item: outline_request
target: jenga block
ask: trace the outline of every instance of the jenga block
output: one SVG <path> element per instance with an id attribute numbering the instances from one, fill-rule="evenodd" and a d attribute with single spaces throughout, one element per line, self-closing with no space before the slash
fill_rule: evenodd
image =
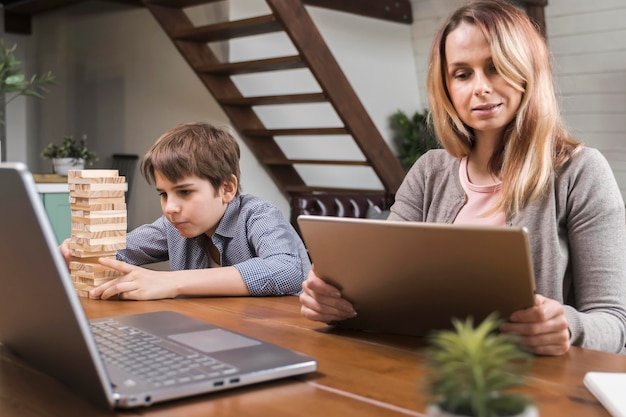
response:
<path id="1" fill-rule="evenodd" d="M 124 249 L 126 246 L 126 241 L 125 239 L 122 241 L 117 243 L 99 244 L 82 244 L 70 242 L 70 250 L 75 250 L 79 251 L 99 253 L 106 252 L 110 253 L 115 252 L 120 249 Z M 96 254 L 91 256 L 97 256 Z"/>
<path id="2" fill-rule="evenodd" d="M 125 176 L 118 176 L 116 177 L 104 177 L 82 178 L 68 178 L 68 184 L 121 184 L 125 183 Z"/>
<path id="3" fill-rule="evenodd" d="M 88 298 L 93 298 L 89 296 L 89 291 L 97 287 L 89 285 L 88 284 L 80 283 L 75 282 L 74 285 L 75 288 L 79 297 Z"/>
<path id="4" fill-rule="evenodd" d="M 94 217 L 72 216 L 71 219 L 72 223 L 91 225 L 102 224 L 109 224 L 120 223 L 127 224 L 127 218 L 124 214 L 124 216 L 102 217 Z"/>
<path id="5" fill-rule="evenodd" d="M 77 245 L 81 245 L 86 247 L 91 246 L 107 245 L 124 246 L 117 249 L 121 249 L 125 248 L 126 242 L 126 235 L 123 236 L 115 236 L 103 237 L 99 238 L 90 236 L 88 237 L 84 237 L 72 236 L 70 242 Z"/>
<path id="6" fill-rule="evenodd" d="M 120 230 L 96 231 L 95 232 L 82 230 L 78 230 L 74 229 L 72 232 L 72 238 L 94 238 L 117 237 L 121 237 L 126 238 L 126 229 Z"/>
<path id="7" fill-rule="evenodd" d="M 68 180 L 71 178 L 84 178 L 105 177 L 116 177 L 120 174 L 118 170 L 93 169 L 92 169 L 85 169 L 81 170 L 68 170 Z"/>
<path id="8" fill-rule="evenodd" d="M 126 183 L 115 184 L 101 183 L 94 184 L 90 183 L 86 184 L 77 184 L 69 183 L 68 186 L 71 194 L 72 191 L 120 191 L 118 190 L 125 191 L 126 189 Z"/>
<path id="9" fill-rule="evenodd" d="M 116 255 L 115 253 L 111 253 L 103 256 L 99 256 L 95 255 L 92 257 L 71 257 L 70 260 L 70 265 L 75 262 L 77 263 L 81 263 L 87 265 L 100 265 L 99 263 L 99 259 L 102 258 L 116 259 Z"/>
<path id="10" fill-rule="evenodd" d="M 126 210 L 126 203 L 93 203 L 91 204 L 70 204 L 71 210 L 80 211 L 78 210 L 85 211 L 96 211 L 119 210 Z"/>
<path id="11" fill-rule="evenodd" d="M 127 215 L 126 210 L 96 210 L 92 211 L 80 210 L 71 210 L 71 216 L 73 217 L 96 218 L 100 218 L 119 217 Z"/>
<path id="12" fill-rule="evenodd" d="M 127 223 L 114 223 L 92 224 L 76 223 L 72 223 L 72 235 L 76 232 L 89 232 L 112 231 L 121 231 L 127 229 Z"/>
<path id="13" fill-rule="evenodd" d="M 69 266 L 70 270 L 75 271 L 95 272 L 108 271 L 112 269 L 98 263 L 94 263 L 86 262 L 82 260 L 78 261 L 74 260 L 75 261 L 70 261 Z"/>
<path id="14" fill-rule="evenodd" d="M 70 204 L 79 204 L 84 205 L 101 204 L 105 203 L 116 204 L 125 204 L 125 197 L 105 198 L 83 198 L 71 196 L 69 197 Z"/>
<path id="15" fill-rule="evenodd" d="M 110 250 L 105 250 L 99 251 L 93 250 L 89 250 L 82 248 L 70 248 L 71 257 L 72 256 L 79 258 L 95 258 L 114 255 L 118 249 Z"/>
<path id="16" fill-rule="evenodd" d="M 115 191 L 92 191 L 72 190 L 71 195 L 75 197 L 88 198 L 98 198 L 100 197 L 105 198 L 124 197 L 124 191 L 117 190 Z"/>
<path id="17" fill-rule="evenodd" d="M 119 237 L 125 239 L 127 234 L 126 230 L 115 230 L 111 231 L 97 231 L 99 232 L 76 231 L 76 234 L 72 234 L 71 238 L 84 238 L 99 239 L 106 238 Z"/>
<path id="18" fill-rule="evenodd" d="M 78 276 L 74 282 L 76 284 L 83 284 L 88 285 L 95 288 L 99 286 L 116 278 L 117 277 L 99 278 L 94 278 L 82 277 Z M 118 274 L 119 277 L 122 274 Z"/>

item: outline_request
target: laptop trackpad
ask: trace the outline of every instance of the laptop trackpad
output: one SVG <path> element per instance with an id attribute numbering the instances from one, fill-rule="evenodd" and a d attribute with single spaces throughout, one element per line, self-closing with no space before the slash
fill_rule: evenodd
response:
<path id="1" fill-rule="evenodd" d="M 170 335 L 168 338 L 206 353 L 210 353 L 252 346 L 261 344 L 261 342 L 221 329 L 208 330 Z"/>

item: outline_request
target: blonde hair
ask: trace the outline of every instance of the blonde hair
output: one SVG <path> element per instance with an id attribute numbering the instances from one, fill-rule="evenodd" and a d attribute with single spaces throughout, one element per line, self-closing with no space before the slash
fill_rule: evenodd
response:
<path id="1" fill-rule="evenodd" d="M 553 82 L 548 48 L 543 37 L 525 14 L 515 7 L 500 0 L 484 0 L 472 2 L 460 8 L 451 15 L 436 36 L 432 48 L 427 83 L 432 125 L 443 147 L 454 157 L 468 156 L 474 141 L 473 131 L 459 117 L 451 101 L 446 84 L 446 67 L 445 44 L 448 35 L 463 22 L 477 26 L 483 33 L 490 47 L 493 61 L 498 72 L 505 80 L 522 93 L 520 106 L 514 119 L 505 130 L 502 147 L 493 154 L 489 163 L 489 170 L 502 179 L 502 190 L 493 210 L 503 210 L 508 214 L 514 214 L 545 191 L 552 179 L 554 169 L 568 160 L 582 145 L 569 135 L 561 119 Z"/>

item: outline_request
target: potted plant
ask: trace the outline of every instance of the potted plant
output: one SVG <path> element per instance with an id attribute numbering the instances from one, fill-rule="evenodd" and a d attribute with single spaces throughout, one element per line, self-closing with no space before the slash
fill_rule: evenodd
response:
<path id="1" fill-rule="evenodd" d="M 39 155 L 43 158 L 52 160 L 54 168 L 54 172 L 60 175 L 67 175 L 68 169 L 83 169 L 86 164 L 92 165 L 94 161 L 98 160 L 97 155 L 93 152 L 89 151 L 86 145 L 87 138 L 85 134 L 81 139 L 76 140 L 71 136 L 65 136 L 60 146 L 50 142 Z"/>
<path id="2" fill-rule="evenodd" d="M 538 413 L 530 398 L 510 390 L 523 384 L 523 375 L 531 361 L 531 355 L 521 349 L 517 343 L 515 336 L 496 332 L 502 322 L 493 313 L 475 328 L 471 317 L 464 321 L 453 319 L 453 330 L 443 330 L 433 333 L 429 339 L 430 344 L 425 353 L 428 370 L 424 380 L 427 391 L 434 401 L 428 408 L 427 417 L 459 416 L 476 417 L 537 417 Z"/>
<path id="3" fill-rule="evenodd" d="M 429 119 L 428 110 L 418 111 L 411 118 L 402 111 L 399 110 L 391 116 L 391 128 L 395 131 L 393 140 L 398 145 L 399 158 L 404 169 L 408 171 L 418 158 L 430 149 L 440 148 L 439 144 L 434 132 L 428 121 Z"/>
<path id="4" fill-rule="evenodd" d="M 15 56 L 16 44 L 11 47 L 6 46 L 4 39 L 0 39 L 0 98 L 6 106 L 13 100 L 20 96 L 31 96 L 42 98 L 44 93 L 48 91 L 45 86 L 52 84 L 56 84 L 55 78 L 50 71 L 41 76 L 34 75 L 27 79 L 21 66 L 21 62 L 17 60 Z M 5 113 L 0 108 L 0 161 L 4 161 L 6 157 Z"/>
<path id="5" fill-rule="evenodd" d="M 16 44 L 10 47 L 6 46 L 3 39 L 0 39 L 0 93 L 8 95 L 5 98 L 5 105 L 9 103 L 19 96 L 31 96 L 43 98 L 43 93 L 48 91 L 45 86 L 56 83 L 55 78 L 50 71 L 40 76 L 33 75 L 30 79 L 25 77 L 21 64 L 15 57 Z M 5 125 L 4 117 L 0 117 L 0 125 Z M 0 116 L 4 116 L 1 112 Z"/>

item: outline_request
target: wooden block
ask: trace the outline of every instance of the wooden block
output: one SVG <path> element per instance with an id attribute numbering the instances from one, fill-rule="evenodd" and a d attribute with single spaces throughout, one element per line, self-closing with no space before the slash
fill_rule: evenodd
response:
<path id="1" fill-rule="evenodd" d="M 70 250 L 74 250 L 86 252 L 103 253 L 101 252 L 116 253 L 120 249 L 124 249 L 126 246 L 126 241 L 125 239 L 121 242 L 116 243 L 98 244 L 82 244 L 70 242 Z M 97 255 L 91 255 L 94 256 L 99 256 Z"/>
<path id="2" fill-rule="evenodd" d="M 102 217 L 94 217 L 72 216 L 71 219 L 72 223 L 81 224 L 91 225 L 102 224 L 112 224 L 116 223 L 125 224 L 127 223 L 127 219 L 126 215 L 122 216 Z"/>
<path id="3" fill-rule="evenodd" d="M 80 210 L 89 211 L 101 211 L 122 210 L 126 210 L 126 203 L 99 203 L 101 204 L 94 203 L 91 204 L 70 204 L 70 209 L 76 211 Z"/>
<path id="4" fill-rule="evenodd" d="M 99 259 L 102 258 L 116 259 L 116 253 L 112 253 L 104 256 L 82 257 L 73 257 L 75 256 L 70 257 L 70 264 L 74 263 L 72 262 L 82 263 L 86 265 L 100 265 L 99 263 Z"/>
<path id="5" fill-rule="evenodd" d="M 72 235 L 76 232 L 89 232 L 112 231 L 123 231 L 127 230 L 127 223 L 112 223 L 92 224 L 76 223 L 72 223 Z"/>
<path id="6" fill-rule="evenodd" d="M 71 238 L 98 238 L 113 237 L 117 237 L 121 236 L 125 239 L 127 233 L 125 229 L 121 230 L 94 231 L 79 230 L 73 229 Z"/>
<path id="7" fill-rule="evenodd" d="M 79 184 L 69 183 L 68 186 L 71 196 L 73 191 L 125 191 L 126 189 L 126 183 L 117 184 L 101 183 L 97 183 Z"/>
<path id="8" fill-rule="evenodd" d="M 89 296 L 89 291 L 97 287 L 86 284 L 82 283 L 77 283 L 77 282 L 73 284 L 75 288 L 79 297 L 88 298 L 93 298 Z"/>
<path id="9" fill-rule="evenodd" d="M 80 231 L 76 230 L 72 235 L 71 238 L 86 238 L 99 239 L 104 238 L 119 237 L 125 239 L 127 234 L 126 230 L 99 231 L 97 232 Z"/>
<path id="10" fill-rule="evenodd" d="M 106 198 L 82 198 L 78 197 L 70 196 L 69 200 L 71 204 L 81 204 L 85 205 L 98 204 L 106 203 L 115 204 L 125 204 L 126 202 L 124 197 Z"/>
<path id="11" fill-rule="evenodd" d="M 79 236 L 72 236 L 70 242 L 79 245 L 87 246 L 106 245 L 123 245 L 125 249 L 126 240 L 126 236 L 125 235 L 121 236 L 96 237 L 90 236 L 83 237 Z M 121 247 L 117 249 L 122 249 Z"/>
<path id="12" fill-rule="evenodd" d="M 79 210 L 71 210 L 71 216 L 73 217 L 94 219 L 97 218 L 101 218 L 122 217 L 126 218 L 127 214 L 126 210 L 97 210 L 93 211 Z"/>
<path id="13" fill-rule="evenodd" d="M 68 178 L 68 184 L 124 184 L 126 179 L 124 176 L 119 176 L 115 177 L 104 177 L 82 178 Z"/>
<path id="14" fill-rule="evenodd" d="M 101 251 L 91 250 L 87 250 L 83 248 L 70 248 L 70 252 L 71 256 L 79 258 L 96 258 L 108 256 L 114 256 L 118 250 L 105 250 Z"/>
<path id="15" fill-rule="evenodd" d="M 78 261 L 74 260 L 75 261 L 70 261 L 69 265 L 69 269 L 72 271 L 98 272 L 103 271 L 107 271 L 111 269 L 107 267 L 98 263 L 91 263 L 82 261 Z"/>
<path id="16" fill-rule="evenodd" d="M 77 279 L 76 283 L 80 284 L 84 284 L 88 285 L 92 287 L 97 287 L 116 278 L 117 277 L 105 278 L 95 278 L 77 277 Z"/>
<path id="17" fill-rule="evenodd" d="M 71 192 L 70 196 L 85 198 L 97 198 L 101 197 L 105 198 L 124 197 L 124 190 L 110 191 L 89 191 L 75 190 Z"/>
<path id="18" fill-rule="evenodd" d="M 93 169 L 84 169 L 82 170 L 68 170 L 68 178 L 84 178 L 105 177 L 116 177 L 120 174 L 118 170 Z"/>

